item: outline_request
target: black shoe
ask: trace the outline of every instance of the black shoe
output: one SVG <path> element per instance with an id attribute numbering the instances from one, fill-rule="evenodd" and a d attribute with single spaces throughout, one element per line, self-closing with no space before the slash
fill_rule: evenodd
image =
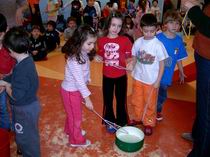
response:
<path id="1" fill-rule="evenodd" d="M 17 153 L 16 151 L 17 155 L 22 155 L 22 153 L 20 149 L 17 149 Z"/>
<path id="2" fill-rule="evenodd" d="M 182 136 L 182 138 L 188 141 L 193 142 L 193 138 L 191 133 L 184 133 L 180 136 Z"/>

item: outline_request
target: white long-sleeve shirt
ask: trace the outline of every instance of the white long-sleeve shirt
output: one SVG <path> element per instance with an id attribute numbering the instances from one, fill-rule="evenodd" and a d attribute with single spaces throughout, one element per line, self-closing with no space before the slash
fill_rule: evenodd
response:
<path id="1" fill-rule="evenodd" d="M 84 55 L 83 57 L 86 61 L 86 63 L 84 64 L 79 64 L 76 60 L 75 58 L 69 59 L 67 59 L 67 63 L 65 67 L 65 74 L 64 79 L 61 85 L 64 90 L 69 91 L 79 91 L 81 94 L 83 98 L 84 98 L 90 95 L 91 93 L 87 87 L 87 84 L 90 80 L 90 63 L 89 59 L 87 55 Z"/>

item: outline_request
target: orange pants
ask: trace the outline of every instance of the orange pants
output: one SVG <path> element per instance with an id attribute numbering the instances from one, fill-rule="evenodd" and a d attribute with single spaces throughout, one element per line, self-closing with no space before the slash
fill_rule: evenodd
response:
<path id="1" fill-rule="evenodd" d="M 131 102 L 131 107 L 132 107 L 134 112 L 133 115 L 130 115 L 131 119 L 133 118 L 133 119 L 138 121 L 140 120 L 142 121 L 144 126 L 148 125 L 152 127 L 154 127 L 156 123 L 156 113 L 157 95 L 158 89 L 155 88 L 151 85 L 145 84 L 139 81 L 134 80 L 133 86 L 133 90 Z"/>

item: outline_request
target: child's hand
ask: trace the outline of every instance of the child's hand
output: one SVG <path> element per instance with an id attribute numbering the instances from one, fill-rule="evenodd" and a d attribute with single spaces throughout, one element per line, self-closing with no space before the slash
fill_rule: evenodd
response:
<path id="1" fill-rule="evenodd" d="M 131 62 L 128 62 L 126 66 L 126 68 L 129 72 L 133 71 L 134 67 L 132 60 Z"/>
<path id="2" fill-rule="evenodd" d="M 93 110 L 94 108 L 92 104 L 92 102 L 89 97 L 89 96 L 85 98 L 85 105 L 89 110 Z"/>
<path id="3" fill-rule="evenodd" d="M 158 82 L 157 80 L 153 85 L 153 87 L 157 89 L 158 87 L 159 89 L 160 84 L 159 80 Z"/>
<path id="4" fill-rule="evenodd" d="M 5 87 L 4 86 L 0 86 L 0 93 L 2 93 L 5 89 Z"/>
<path id="5" fill-rule="evenodd" d="M 187 76 L 183 73 L 179 73 L 179 76 L 180 84 L 183 84 L 186 77 L 187 79 Z"/>
<path id="6" fill-rule="evenodd" d="M 4 78 L 4 74 L 1 74 L 0 72 L 0 80 Z"/>
<path id="7" fill-rule="evenodd" d="M 36 50 L 35 50 L 31 52 L 33 53 L 31 54 L 35 55 L 39 52 Z"/>
<path id="8" fill-rule="evenodd" d="M 7 86 L 8 83 L 6 81 L 0 80 L 0 86 Z"/>
<path id="9" fill-rule="evenodd" d="M 97 62 L 103 62 L 103 58 L 101 56 L 97 55 L 94 57 L 94 60 Z"/>

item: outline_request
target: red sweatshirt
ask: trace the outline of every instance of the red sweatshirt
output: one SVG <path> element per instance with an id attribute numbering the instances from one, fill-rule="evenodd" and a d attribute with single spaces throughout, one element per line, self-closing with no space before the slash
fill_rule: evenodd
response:
<path id="1" fill-rule="evenodd" d="M 12 70 L 16 63 L 15 59 L 14 59 L 10 56 L 8 51 L 4 48 L 2 47 L 0 50 L 0 74 L 9 74 Z"/>

